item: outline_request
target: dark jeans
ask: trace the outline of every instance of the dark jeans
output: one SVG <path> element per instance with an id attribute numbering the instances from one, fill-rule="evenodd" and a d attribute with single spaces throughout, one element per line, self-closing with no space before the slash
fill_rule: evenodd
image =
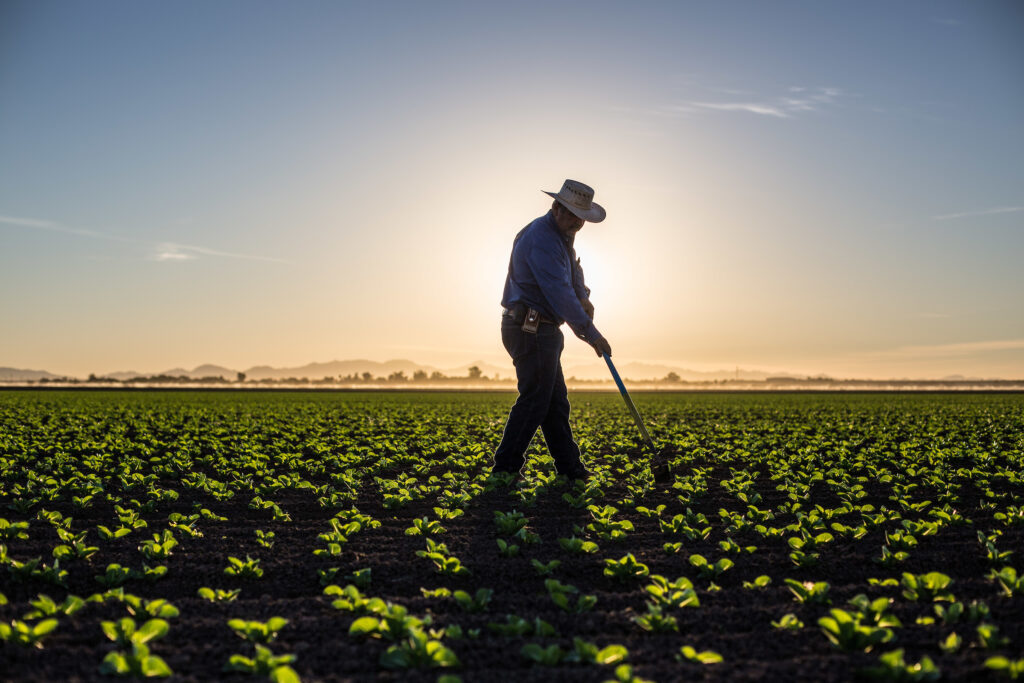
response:
<path id="1" fill-rule="evenodd" d="M 501 442 L 494 455 L 494 471 L 518 472 L 525 462 L 524 454 L 539 426 L 555 462 L 555 468 L 558 473 L 572 476 L 584 473 L 579 449 L 573 437 L 569 422 L 570 406 L 559 357 L 565 344 L 563 334 L 557 326 L 543 323 L 535 334 L 525 332 L 509 318 L 504 317 L 501 329 L 503 344 L 513 360 L 517 375 L 519 395 L 509 414 Z"/>

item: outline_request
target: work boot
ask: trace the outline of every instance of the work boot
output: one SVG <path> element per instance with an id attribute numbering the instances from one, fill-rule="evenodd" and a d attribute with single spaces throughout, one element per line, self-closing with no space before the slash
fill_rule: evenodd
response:
<path id="1" fill-rule="evenodd" d="M 578 466 L 570 469 L 564 472 L 559 472 L 559 474 L 566 477 L 570 486 L 574 484 L 577 481 L 585 482 L 589 477 L 591 473 L 581 464 Z"/>

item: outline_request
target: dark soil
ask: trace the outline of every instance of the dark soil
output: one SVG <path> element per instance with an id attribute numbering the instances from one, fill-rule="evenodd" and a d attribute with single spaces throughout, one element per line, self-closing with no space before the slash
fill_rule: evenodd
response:
<path id="1" fill-rule="evenodd" d="M 686 542 L 682 553 L 666 555 L 656 521 L 634 513 L 625 515 L 637 528 L 622 542 L 601 542 L 597 556 L 569 554 L 556 543 L 589 520 L 589 513 L 562 501 L 565 484 L 545 490 L 527 512 L 529 527 L 543 539 L 511 559 L 497 555 L 493 510 L 510 511 L 515 505 L 505 490 L 486 493 L 459 518 L 444 523 L 449 532 L 438 537 L 473 571 L 470 577 L 452 579 L 435 574 L 429 561 L 415 556 L 424 539 L 403 534 L 414 518 L 432 515 L 433 501 L 418 501 L 398 510 L 384 510 L 374 495 L 358 500 L 358 509 L 382 521 L 382 527 L 356 533 L 337 558 L 313 557 L 326 515 L 310 496 L 289 493 L 277 501 L 293 521 L 275 524 L 267 511 L 253 511 L 240 502 L 200 501 L 230 522 L 201 522 L 204 538 L 184 539 L 167 562 L 168 576 L 154 584 L 130 579 L 124 590 L 147 598 L 166 598 L 182 611 L 166 637 L 152 644 L 153 653 L 162 656 L 180 681 L 247 680 L 249 676 L 221 670 L 231 654 L 251 652 L 251 645 L 226 636 L 227 618 L 263 620 L 280 615 L 290 620 L 271 649 L 298 655 L 294 668 L 304 681 L 436 680 L 438 672 L 383 672 L 377 662 L 388 643 L 348 636 L 352 616 L 332 608 L 315 570 L 338 566 L 337 584 L 356 569 L 372 567 L 372 584 L 364 593 L 407 606 L 412 614 L 432 617 L 435 628 L 458 623 L 465 631 L 479 629 L 479 638 L 444 639 L 463 663 L 458 672 L 464 680 L 591 681 L 611 678 L 612 670 L 594 665 L 537 666 L 519 655 L 528 641 L 572 649 L 574 636 L 601 645 L 624 644 L 637 675 L 658 681 L 839 681 L 853 679 L 855 670 L 876 663 L 876 653 L 846 653 L 831 648 L 815 624 L 829 606 L 797 604 L 783 582 L 784 578 L 830 582 L 832 605 L 839 606 L 858 593 L 899 596 L 898 589 L 868 586 L 866 578 L 939 570 L 951 576 L 958 601 L 985 600 L 1002 634 L 1017 648 L 1024 642 L 1024 599 L 1003 597 L 985 576 L 988 571 L 971 526 L 946 529 L 939 539 L 924 539 L 900 570 L 887 570 L 871 562 L 883 542 L 880 530 L 857 542 L 836 541 L 813 569 L 794 568 L 783 539 L 766 541 L 750 531 L 735 537 L 741 545 L 758 545 L 756 553 L 735 556 L 736 566 L 714 581 L 722 590 L 709 591 L 710 580 L 699 580 L 686 558 L 693 553 L 722 557 L 716 542 Z M 113 646 L 100 635 L 99 621 L 125 616 L 124 606 L 108 602 L 63 619 L 42 650 L 0 645 L 3 681 L 89 681 L 102 679 L 97 666 Z M 974 625 L 915 625 L 917 617 L 931 614 L 931 606 L 897 599 L 892 611 L 904 622 L 892 646 L 906 649 L 908 662 L 930 655 L 948 681 L 998 680 L 981 667 L 988 654 L 974 645 Z M 655 634 L 640 631 L 631 618 L 644 611 L 644 579 L 622 584 L 605 577 L 599 558 L 618 558 L 630 551 L 656 575 L 693 577 L 702 605 L 677 611 L 679 633 Z M 68 593 L 84 596 L 103 590 L 91 577 L 104 567 L 73 564 L 67 591 L 37 581 L 17 582 L 3 575 L 0 585 L 11 604 L 0 608 L 4 620 L 21 617 L 17 610 L 41 592 L 60 600 Z M 569 615 L 553 605 L 529 560 L 562 561 L 554 576 L 598 598 L 594 611 Z M 488 622 L 503 622 L 507 613 L 549 621 L 561 636 L 550 638 L 501 637 L 489 632 Z M 487 612 L 465 614 L 452 599 L 422 597 L 421 588 L 443 587 L 473 591 L 482 586 L 495 590 Z M 104 546 L 105 561 L 138 566 L 137 543 L 152 534 L 145 529 Z M 737 509 L 737 501 L 714 485 L 693 509 L 705 513 L 716 532 L 721 529 L 718 508 Z M 223 575 L 228 556 L 260 558 L 266 575 L 250 582 Z M 111 522 L 114 513 L 99 506 L 84 511 L 57 504 L 46 507 L 74 517 L 76 528 Z M 34 535 L 29 541 L 8 541 L 9 554 L 21 558 L 47 554 L 54 542 Z M 724 654 L 725 662 L 711 665 L 675 661 L 683 644 Z M 242 588 L 238 601 L 214 604 L 195 595 L 198 587 Z M 937 644 L 954 629 L 964 637 L 965 647 L 955 654 L 942 654 Z M 799 631 L 775 630 L 769 623 L 787 613 L 795 613 L 807 626 Z M 668 505 L 667 513 L 683 512 L 675 497 L 661 491 L 645 498 L 646 506 Z M 1007 530 L 1000 542 L 1005 548 L 1023 548 L 1020 530 Z M 256 529 L 277 534 L 272 552 L 256 544 Z M 764 573 L 772 577 L 771 586 L 752 590 L 740 586 Z M 777 494 L 771 486 L 758 487 L 766 502 Z M 157 529 L 168 510 L 152 515 L 150 526 Z M 189 511 L 192 501 L 183 498 L 174 507 Z"/>
<path id="2" fill-rule="evenodd" d="M 437 536 L 473 573 L 463 578 L 444 577 L 416 552 L 425 548 L 424 538 L 405 534 L 415 518 L 435 518 L 436 494 L 387 510 L 373 478 L 367 475 L 353 504 L 382 525 L 353 534 L 336 557 L 315 556 L 334 510 L 321 506 L 312 492 L 282 487 L 271 496 L 291 521 L 274 521 L 271 510 L 249 508 L 250 492 L 222 501 L 171 480 L 157 483 L 181 495 L 143 515 L 149 526 L 118 540 L 99 541 L 96 525 L 117 526 L 113 505 L 102 501 L 81 510 L 64 496 L 19 513 L 16 496 L 0 489 L 0 517 L 31 522 L 28 539 L 3 540 L 9 557 L 22 561 L 38 556 L 50 564 L 58 534 L 37 515 L 42 508 L 73 518 L 72 531 L 89 530 L 87 542 L 102 549 L 92 560 L 69 560 L 67 588 L 0 570 L 0 623 L 22 618 L 40 592 L 60 601 L 70 594 L 85 597 L 107 590 L 94 579 L 111 563 L 141 568 L 140 543 L 166 528 L 170 512 L 190 513 L 197 503 L 228 521 L 198 521 L 201 538 L 183 537 L 166 562 L 167 576 L 154 582 L 130 579 L 123 590 L 148 599 L 165 598 L 180 610 L 167 635 L 149 644 L 173 671 L 173 681 L 249 681 L 252 675 L 223 671 L 232 654 L 253 655 L 253 647 L 227 628 L 228 619 L 266 620 L 277 615 L 289 620 L 270 650 L 296 656 L 293 668 L 304 681 L 430 681 L 448 671 L 470 681 L 604 681 L 614 678 L 614 667 L 591 664 L 534 665 L 520 653 L 527 642 L 572 650 L 574 637 L 602 646 L 623 645 L 635 675 L 654 681 L 853 681 L 883 653 L 902 647 L 908 663 L 931 657 L 946 681 L 1001 681 L 983 662 L 994 654 L 1024 658 L 1024 595 L 1005 596 L 993 581 L 976 532 L 1000 529 L 999 548 L 1015 552 L 1008 564 L 1022 567 L 1024 527 L 998 525 L 984 491 L 961 473 L 955 506 L 972 524 L 946 526 L 935 536 L 920 535 L 906 562 L 890 569 L 876 563 L 891 522 L 856 540 L 840 537 L 822 547 L 818 565 L 800 569 L 792 563 L 786 536 L 763 538 L 752 529 L 731 535 L 740 546 L 757 546 L 756 552 L 728 555 L 736 565 L 713 580 L 700 578 L 688 558 L 697 553 L 713 560 L 726 556 L 718 544 L 727 536 L 719 510 L 743 513 L 748 507 L 720 484 L 745 463 L 746 435 L 759 437 L 764 454 L 786 447 L 789 454 L 842 448 L 850 458 L 874 448 L 875 459 L 900 458 L 898 429 L 905 429 L 922 461 L 947 438 L 929 420 L 959 428 L 975 441 L 963 446 L 963 462 L 947 462 L 947 472 L 995 457 L 1021 463 L 1021 403 L 990 409 L 984 400 L 959 419 L 961 399 L 927 399 L 923 409 L 904 396 L 872 402 L 844 398 L 728 399 L 652 399 L 643 408 L 658 442 L 676 442 L 684 452 L 704 451 L 693 464 L 709 468 L 706 491 L 684 506 L 670 482 L 657 484 L 638 504 L 652 509 L 665 504 L 664 519 L 691 509 L 707 516 L 712 532 L 705 542 L 667 536 L 655 520 L 616 502 L 628 496 L 622 481 L 607 486 L 598 504 L 615 504 L 636 529 L 617 542 L 601 541 L 595 555 L 567 553 L 557 542 L 592 520 L 589 512 L 562 499 L 571 489 L 562 481 L 543 488 L 529 507 L 516 496 L 521 488 L 496 488 L 470 501 L 463 516 L 441 522 L 448 532 Z M 218 398 L 157 396 L 163 411 L 159 425 L 150 403 L 113 397 L 89 414 L 70 398 L 33 429 L 19 429 L 20 406 L 0 403 L 0 453 L 55 458 L 62 448 L 35 437 L 49 429 L 60 430 L 86 454 L 106 448 L 104 430 L 133 444 L 144 440 L 156 455 L 187 451 L 198 461 L 211 453 L 269 453 L 285 473 L 293 453 L 315 461 L 324 452 L 381 453 L 392 449 L 439 462 L 451 454 L 488 454 L 499 436 L 509 398 L 478 396 L 370 399 L 306 398 Z M 438 629 L 458 624 L 466 637 L 443 637 L 462 664 L 452 670 L 386 670 L 379 663 L 389 641 L 348 635 L 355 616 L 332 607 L 317 572 L 334 566 L 340 587 L 355 570 L 372 568 L 372 583 L 361 592 L 401 605 Z M 63 617 L 41 650 L 0 642 L 0 682 L 107 681 L 99 666 L 114 646 L 101 632 L 101 622 L 127 616 L 125 605 L 109 601 Z M 917 623 L 934 615 L 933 604 L 907 600 L 899 588 L 871 585 L 869 578 L 885 579 L 939 570 L 953 578 L 951 589 L 959 602 L 984 601 L 1007 644 L 990 651 L 979 646 L 975 623 Z M 858 594 L 893 597 L 892 612 L 902 623 L 893 640 L 866 652 L 843 652 L 830 645 L 817 621 Z M 648 578 L 619 583 L 604 575 L 604 561 L 629 554 L 669 580 L 684 576 L 693 580 L 701 605 L 670 611 L 678 620 L 678 632 L 646 633 L 633 619 L 646 612 Z M 616 396 L 580 399 L 574 409 L 591 464 L 623 451 L 634 429 Z M 554 605 L 530 560 L 562 562 L 552 577 L 598 599 L 592 611 L 570 615 Z M 494 512 L 520 510 L 541 540 L 509 558 L 498 555 Z M 770 455 L 750 467 L 760 508 L 778 512 L 770 526 L 781 527 L 796 521 L 794 513 L 777 511 L 788 499 L 763 468 L 774 463 Z M 488 628 L 509 615 L 542 619 L 557 629 L 558 636 L 504 637 Z M 424 597 L 422 590 L 440 588 L 494 591 L 486 612 L 466 613 L 452 598 Z M 830 583 L 830 604 L 799 604 L 784 582 L 786 578 Z M 890 485 L 867 479 L 862 504 L 899 509 Z M 244 581 L 224 575 L 230 557 L 259 559 L 263 578 Z M 1003 505 L 1022 490 L 1018 479 L 992 477 L 985 483 Z M 839 505 L 837 494 L 821 480 L 814 483 L 804 508 Z M 682 645 L 721 654 L 725 661 L 706 665 L 677 659 Z M 237 601 L 212 603 L 197 596 L 198 588 L 242 589 Z M 938 645 L 954 631 L 964 638 L 960 650 L 945 654 Z M 783 631 L 771 625 L 791 612 L 805 627 Z M 102 473 L 112 494 L 145 500 L 144 492 L 120 491 L 108 473 Z M 541 470 L 539 438 L 532 448 L 529 481 Z M 894 405 L 922 423 L 887 422 Z M 449 470 L 446 462 L 416 476 L 421 484 Z M 273 549 L 258 545 L 256 530 L 275 533 Z M 924 484 L 912 493 L 912 501 L 938 499 Z M 99 414 L 113 424 L 84 438 Z M 324 471 L 304 477 L 318 487 L 333 480 Z M 807 466 L 826 472 L 832 465 L 826 453 Z M 395 479 L 410 467 L 380 469 L 376 476 Z M 772 579 L 764 589 L 742 587 L 762 574 Z M 25 476 L 8 470 L 0 482 L 25 482 Z M 682 551 L 668 555 L 663 544 L 682 540 Z M 116 411 L 123 405 L 136 412 L 121 419 Z M 839 519 L 858 525 L 858 514 Z"/>

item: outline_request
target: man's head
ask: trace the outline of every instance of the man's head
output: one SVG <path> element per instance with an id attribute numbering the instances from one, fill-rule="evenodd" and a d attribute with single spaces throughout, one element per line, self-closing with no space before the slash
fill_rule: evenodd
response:
<path id="1" fill-rule="evenodd" d="M 552 201 L 552 209 L 557 227 L 562 234 L 568 236 L 575 235 L 584 225 L 585 221 L 571 212 L 563 205 L 558 200 Z"/>
<path id="2" fill-rule="evenodd" d="M 555 199 L 552 208 L 560 231 L 567 235 L 572 235 L 580 229 L 585 221 L 594 222 L 602 222 L 606 215 L 604 208 L 593 202 L 594 190 L 585 184 L 573 180 L 567 179 L 558 193 L 544 192 Z"/>

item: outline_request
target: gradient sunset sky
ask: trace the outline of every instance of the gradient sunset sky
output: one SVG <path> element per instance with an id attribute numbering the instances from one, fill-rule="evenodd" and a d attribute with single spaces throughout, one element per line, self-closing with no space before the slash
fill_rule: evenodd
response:
<path id="1" fill-rule="evenodd" d="M 510 366 L 498 333 L 499 302 L 513 236 L 550 205 L 541 190 L 557 191 L 566 177 L 592 184 L 609 217 L 576 238 L 601 329 L 619 361 L 664 362 L 698 370 L 745 368 L 853 377 L 1024 376 L 1024 3 L 1011 1 L 789 2 L 202 2 L 2 0 L 0 21 L 0 365 L 81 376 L 127 369 L 150 372 L 211 362 L 239 369 L 351 358 L 406 358 L 447 368 L 478 360 Z M 566 365 L 597 359 L 567 330 Z"/>

